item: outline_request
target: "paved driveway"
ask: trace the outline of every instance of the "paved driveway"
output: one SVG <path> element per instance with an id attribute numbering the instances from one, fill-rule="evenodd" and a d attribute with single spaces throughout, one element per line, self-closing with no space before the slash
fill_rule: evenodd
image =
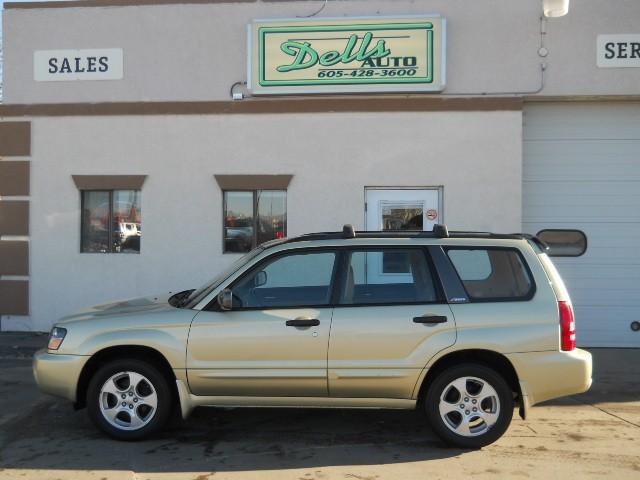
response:
<path id="1" fill-rule="evenodd" d="M 467 451 L 443 447 L 417 412 L 393 411 L 282 409 L 200 409 L 184 424 L 178 423 L 155 440 L 133 443 L 117 442 L 105 438 L 90 424 L 84 411 L 74 412 L 67 403 L 38 393 L 31 376 L 30 361 L 17 355 L 0 356 L 0 479 L 186 479 L 193 480 L 244 479 L 304 480 L 321 479 L 449 479 L 474 477 L 481 478 L 616 478 L 640 478 L 640 350 L 595 350 L 595 385 L 589 393 L 537 406 L 527 421 L 516 418 L 505 436 L 495 444 L 478 451 Z"/>

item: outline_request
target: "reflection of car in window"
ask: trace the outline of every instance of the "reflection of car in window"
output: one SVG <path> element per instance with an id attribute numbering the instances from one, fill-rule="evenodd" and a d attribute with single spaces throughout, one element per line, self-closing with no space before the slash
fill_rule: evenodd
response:
<path id="1" fill-rule="evenodd" d="M 253 248 L 253 234 L 254 232 L 253 219 L 246 217 L 226 216 L 224 234 L 225 238 L 225 250 L 231 252 L 247 252 Z"/>
<path id="2" fill-rule="evenodd" d="M 114 224 L 113 236 L 114 240 L 114 246 L 116 250 L 120 249 L 120 251 L 132 250 L 139 251 L 140 245 L 141 228 L 139 223 L 125 222 L 118 222 Z"/>

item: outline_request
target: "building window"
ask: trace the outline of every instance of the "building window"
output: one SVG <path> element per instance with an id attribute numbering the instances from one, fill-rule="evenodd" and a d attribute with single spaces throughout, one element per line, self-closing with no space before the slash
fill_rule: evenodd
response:
<path id="1" fill-rule="evenodd" d="M 141 237 L 141 217 L 140 190 L 81 190 L 82 211 L 81 226 L 81 253 L 139 253 Z"/>
<path id="2" fill-rule="evenodd" d="M 224 253 L 239 253 L 246 252 L 267 241 L 286 237 L 287 224 L 286 215 L 286 190 L 228 190 L 223 192 L 224 198 Z"/>
<path id="3" fill-rule="evenodd" d="M 539 231 L 536 236 L 548 246 L 546 252 L 549 256 L 556 257 L 577 257 L 582 255 L 586 252 L 587 246 L 587 238 L 584 232 L 579 230 L 563 229 L 547 229 Z"/>

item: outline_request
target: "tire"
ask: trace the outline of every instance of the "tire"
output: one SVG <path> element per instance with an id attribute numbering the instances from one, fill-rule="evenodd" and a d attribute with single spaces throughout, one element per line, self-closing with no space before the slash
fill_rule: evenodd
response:
<path id="1" fill-rule="evenodd" d="M 427 418 L 434 431 L 446 444 L 464 448 L 477 449 L 488 445 L 499 439 L 509 427 L 513 415 L 514 403 L 512 390 L 500 374 L 488 367 L 474 364 L 461 364 L 449 368 L 438 374 L 427 390 L 424 403 Z M 466 390 L 461 395 L 461 389 Z"/>
<path id="2" fill-rule="evenodd" d="M 88 386 L 86 404 L 89 417 L 96 426 L 108 435 L 118 440 L 138 440 L 149 436 L 163 428 L 169 419 L 172 409 L 173 397 L 166 377 L 152 364 L 136 359 L 113 360 L 104 365 L 93 375 Z"/>

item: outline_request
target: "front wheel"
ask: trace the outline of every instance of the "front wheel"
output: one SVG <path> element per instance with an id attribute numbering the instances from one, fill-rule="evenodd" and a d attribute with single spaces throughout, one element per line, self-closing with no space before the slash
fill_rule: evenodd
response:
<path id="1" fill-rule="evenodd" d="M 96 372 L 90 382 L 87 393 L 87 408 L 89 416 L 96 426 L 112 437 L 122 440 L 134 440 L 146 437 L 162 428 L 168 420 L 172 405 L 172 395 L 167 380 L 157 368 L 149 363 L 133 359 L 108 362 Z"/>
<path id="2" fill-rule="evenodd" d="M 485 366 L 470 364 L 463 364 L 448 368 L 439 374 L 431 384 L 426 394 L 424 405 L 428 419 L 435 432 L 445 443 L 464 448 L 480 448 L 494 442 L 502 436 L 509 426 L 513 415 L 514 404 L 512 391 L 500 374 Z"/>

